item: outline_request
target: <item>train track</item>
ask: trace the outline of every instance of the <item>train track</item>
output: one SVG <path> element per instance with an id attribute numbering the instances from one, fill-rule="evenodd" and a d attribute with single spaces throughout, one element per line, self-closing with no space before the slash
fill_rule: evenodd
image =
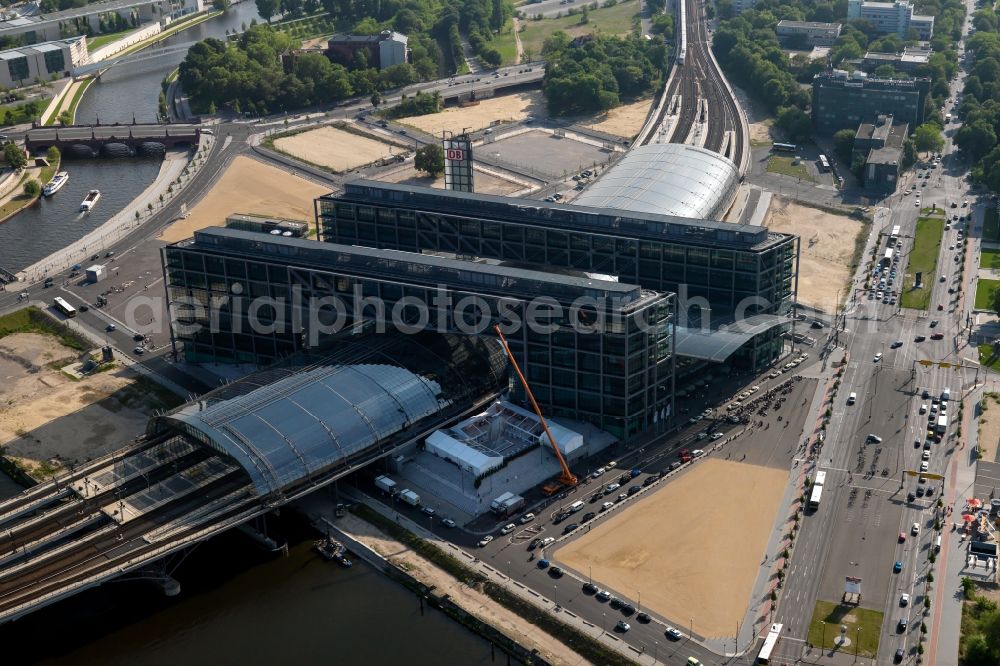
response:
<path id="1" fill-rule="evenodd" d="M 723 76 L 709 54 L 710 44 L 699 0 L 685 0 L 678 25 L 683 58 L 678 53 L 675 75 L 663 93 L 664 99 L 657 117 L 652 121 L 655 128 L 662 126 L 674 95 L 681 94 L 681 107 L 670 138 L 671 143 L 686 143 L 696 119 L 700 99 L 705 99 L 708 107 L 707 132 L 704 145 L 706 149 L 725 154 L 738 166 L 742 166 L 744 145 L 743 127 L 738 103 L 730 93 Z M 642 140 L 642 146 L 652 142 L 657 133 L 655 129 Z"/>

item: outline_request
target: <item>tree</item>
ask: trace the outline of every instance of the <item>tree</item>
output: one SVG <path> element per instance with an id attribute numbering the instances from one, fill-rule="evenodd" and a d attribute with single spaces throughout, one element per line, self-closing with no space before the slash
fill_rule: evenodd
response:
<path id="1" fill-rule="evenodd" d="M 61 158 L 61 154 L 59 150 L 56 146 L 50 146 L 47 151 L 47 160 L 50 165 L 53 165 L 59 163 Z"/>
<path id="2" fill-rule="evenodd" d="M 220 11 L 224 11 L 229 8 L 230 4 L 230 0 L 213 0 L 212 3 L 213 8 Z"/>
<path id="3" fill-rule="evenodd" d="M 1000 611 L 993 610 L 980 619 L 979 627 L 983 630 L 987 644 L 992 652 L 996 655 L 1000 656 Z"/>
<path id="4" fill-rule="evenodd" d="M 444 152 L 440 145 L 436 143 L 431 143 L 417 150 L 414 163 L 417 170 L 423 171 L 432 176 L 436 176 L 444 172 Z"/>
<path id="5" fill-rule="evenodd" d="M 64 110 L 59 114 L 57 119 L 61 125 L 65 126 L 72 125 L 73 121 L 72 113 L 68 110 Z"/>
<path id="6" fill-rule="evenodd" d="M 902 148 L 902 155 L 901 170 L 907 170 L 917 161 L 917 154 L 915 145 L 912 139 L 908 138 L 904 140 Z"/>
<path id="7" fill-rule="evenodd" d="M 277 14 L 280 6 L 280 0 L 256 0 L 256 4 L 259 14 L 269 23 L 271 18 Z"/>
<path id="8" fill-rule="evenodd" d="M 24 183 L 23 188 L 24 194 L 33 198 L 39 196 L 42 188 L 38 180 L 34 179 L 30 179 Z"/>
<path id="9" fill-rule="evenodd" d="M 23 149 L 13 143 L 9 143 L 4 148 L 4 156 L 5 160 L 13 169 L 18 170 L 23 169 L 27 164 L 27 157 Z"/>
<path id="10" fill-rule="evenodd" d="M 811 119 L 808 113 L 797 107 L 793 106 L 780 108 L 775 124 L 786 133 L 788 139 L 794 142 L 804 141 L 810 137 L 812 132 L 812 126 Z"/>
<path id="11" fill-rule="evenodd" d="M 997 135 L 991 123 L 984 119 L 980 118 L 969 124 L 964 125 L 955 135 L 955 142 L 959 149 L 970 154 L 976 160 L 980 159 L 991 151 L 997 145 Z"/>
<path id="12" fill-rule="evenodd" d="M 372 106 L 377 108 L 382 102 L 382 97 L 379 91 L 375 90 L 372 94 L 370 100 Z"/>
<path id="13" fill-rule="evenodd" d="M 854 130 L 848 129 L 843 129 L 834 133 L 833 140 L 836 154 L 845 164 L 850 164 L 852 156 L 854 143 L 855 134 Z"/>
<path id="14" fill-rule="evenodd" d="M 935 151 L 940 151 L 944 145 L 941 129 L 938 125 L 931 123 L 924 123 L 916 128 L 913 135 L 913 139 L 917 150 L 921 152 Z"/>
<path id="15" fill-rule="evenodd" d="M 966 643 L 965 650 L 965 658 L 964 662 L 966 666 L 995 666 L 996 662 L 984 636 L 979 634 L 970 637 Z"/>

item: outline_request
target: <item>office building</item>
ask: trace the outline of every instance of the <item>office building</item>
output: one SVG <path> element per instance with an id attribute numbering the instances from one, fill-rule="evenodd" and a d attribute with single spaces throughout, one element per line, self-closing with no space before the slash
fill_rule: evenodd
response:
<path id="1" fill-rule="evenodd" d="M 857 70 L 850 75 L 844 70 L 834 70 L 816 75 L 813 80 L 812 111 L 814 127 L 819 134 L 831 134 L 841 129 L 855 129 L 862 123 L 880 115 L 892 115 L 896 122 L 906 123 L 914 127 L 924 122 L 926 102 L 930 89 L 930 78 L 918 78 L 906 80 L 872 78 Z"/>
<path id="2" fill-rule="evenodd" d="M 0 37 L 17 38 L 27 45 L 58 40 L 71 36 L 90 34 L 96 35 L 102 33 L 109 21 L 115 20 L 135 27 L 157 21 L 165 23 L 182 16 L 203 11 L 212 5 L 204 0 L 106 0 L 58 11 L 46 12 L 29 16 L 21 16 L 14 12 L 6 15 L 4 20 L 0 20 Z"/>
<path id="3" fill-rule="evenodd" d="M 194 238 L 167 246 L 161 251 L 171 312 L 173 340 L 188 361 L 266 364 L 292 353 L 317 348 L 339 336 L 379 330 L 422 331 L 491 335 L 494 322 L 506 328 L 507 339 L 545 413 L 590 423 L 621 439 L 628 439 L 670 417 L 673 410 L 674 337 L 673 332 L 674 296 L 624 282 L 404 252 L 313 241 L 223 228 L 212 228 L 196 232 Z M 519 383 L 511 386 L 515 398 L 522 393 Z M 550 300 L 538 310 L 540 297 Z"/>
<path id="4" fill-rule="evenodd" d="M 855 155 L 863 156 L 865 163 L 863 174 L 863 185 L 867 190 L 884 194 L 890 194 L 896 191 L 902 158 L 902 147 L 908 132 L 908 125 L 904 123 L 897 123 L 892 116 L 879 115 L 872 123 L 861 123 L 856 134 L 853 149 Z"/>
<path id="5" fill-rule="evenodd" d="M 737 15 L 753 9 L 755 6 L 756 0 L 732 0 L 732 10 L 734 15 Z"/>
<path id="6" fill-rule="evenodd" d="M 791 47 L 791 45 L 797 43 L 793 48 L 802 48 L 806 46 L 832 46 L 839 36 L 841 31 L 841 23 L 830 23 L 780 20 L 776 27 L 776 34 L 783 43 Z"/>
<path id="7" fill-rule="evenodd" d="M 859 19 L 869 22 L 877 32 L 884 34 L 893 33 L 904 39 L 910 39 L 912 30 L 914 38 L 924 41 L 930 40 L 933 36 L 934 16 L 915 15 L 912 3 L 906 0 L 896 0 L 892 2 L 877 2 L 866 0 L 848 0 L 848 19 Z"/>
<path id="8" fill-rule="evenodd" d="M 73 38 L 0 51 L 0 85 L 6 88 L 16 88 L 33 83 L 37 80 L 47 81 L 54 75 L 58 78 L 67 77 L 73 68 L 89 61 L 86 39 L 82 37 Z"/>
<path id="9" fill-rule="evenodd" d="M 620 281 L 679 296 L 679 329 L 683 329 L 684 349 L 678 348 L 678 355 L 760 369 L 778 359 L 795 296 L 798 238 L 760 227 L 609 208 L 596 208 L 457 192 L 370 181 L 347 182 L 343 195 L 327 195 L 317 200 L 317 219 L 321 240 L 346 245 L 362 245 L 412 252 L 432 252 L 494 260 L 551 271 L 573 270 L 613 276 Z M 702 337 L 687 329 L 701 329 Z"/>

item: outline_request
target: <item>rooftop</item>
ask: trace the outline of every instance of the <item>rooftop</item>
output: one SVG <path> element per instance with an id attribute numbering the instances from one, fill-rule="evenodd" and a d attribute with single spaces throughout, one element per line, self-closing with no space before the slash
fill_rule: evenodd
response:
<path id="1" fill-rule="evenodd" d="M 433 255 L 336 244 L 282 236 L 274 236 L 228 228 L 215 227 L 195 232 L 194 238 L 174 244 L 180 246 L 194 246 L 225 254 L 229 253 L 257 258 L 270 258 L 302 267 L 312 267 L 333 272 L 342 271 L 354 276 L 367 276 L 398 280 L 431 286 L 444 285 L 517 298 L 531 298 L 542 295 L 572 300 L 581 296 L 587 296 L 622 308 L 659 296 L 654 292 L 644 291 L 638 286 L 607 280 L 568 276 L 515 267 L 466 261 Z"/>
<path id="2" fill-rule="evenodd" d="M 441 190 L 417 186 L 361 180 L 345 183 L 343 195 L 327 195 L 322 198 L 330 201 L 377 202 L 404 209 L 424 210 L 482 220 L 501 220 L 630 238 L 718 247 L 736 247 L 755 250 L 763 250 L 786 241 L 790 235 L 769 232 L 766 228 L 664 214 L 626 211 L 612 208 L 601 208 L 481 194 Z"/>
<path id="3" fill-rule="evenodd" d="M 777 23 L 778 27 L 786 27 L 806 29 L 825 30 L 835 30 L 839 28 L 841 24 L 837 23 L 802 21 L 782 20 Z"/>

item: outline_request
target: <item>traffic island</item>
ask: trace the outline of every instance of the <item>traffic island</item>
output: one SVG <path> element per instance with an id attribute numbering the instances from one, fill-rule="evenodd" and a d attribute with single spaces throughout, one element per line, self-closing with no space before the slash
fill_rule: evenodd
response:
<path id="1" fill-rule="evenodd" d="M 884 614 L 880 611 L 862 608 L 853 605 L 817 600 L 808 633 L 808 643 L 813 649 L 820 648 L 826 656 L 832 656 L 838 653 L 873 658 L 877 655 Z"/>

